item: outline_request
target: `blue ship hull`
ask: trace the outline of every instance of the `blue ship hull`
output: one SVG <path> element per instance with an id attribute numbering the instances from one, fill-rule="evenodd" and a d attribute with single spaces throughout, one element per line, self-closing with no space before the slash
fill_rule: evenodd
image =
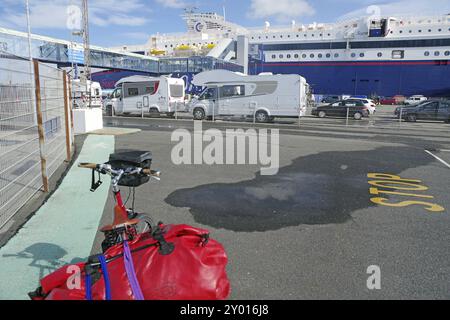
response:
<path id="1" fill-rule="evenodd" d="M 249 74 L 258 74 L 262 72 L 271 72 L 275 74 L 298 74 L 304 76 L 316 94 L 327 94 L 338 95 L 342 94 L 357 95 L 374 95 L 390 97 L 397 95 L 409 96 L 419 94 L 431 97 L 450 97 L 450 62 L 446 60 L 442 61 L 387 61 L 383 62 L 377 61 L 351 62 L 282 62 L 272 63 L 257 61 L 250 61 Z"/>

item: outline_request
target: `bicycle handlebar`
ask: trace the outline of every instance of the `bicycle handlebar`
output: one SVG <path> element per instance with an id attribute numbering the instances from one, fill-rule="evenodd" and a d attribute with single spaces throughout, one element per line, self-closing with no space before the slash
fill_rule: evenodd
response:
<path id="1" fill-rule="evenodd" d="M 137 168 L 135 169 L 141 169 L 137 172 L 148 176 L 152 176 L 156 178 L 158 178 L 161 176 L 161 172 L 159 171 L 149 169 L 145 169 Z M 100 165 L 92 163 L 79 163 L 78 167 L 82 168 L 91 169 L 97 170 L 102 168 L 102 165 Z"/>
<path id="2" fill-rule="evenodd" d="M 93 169 L 97 169 L 98 167 L 98 165 L 93 163 L 79 163 L 78 167 L 82 168 Z"/>

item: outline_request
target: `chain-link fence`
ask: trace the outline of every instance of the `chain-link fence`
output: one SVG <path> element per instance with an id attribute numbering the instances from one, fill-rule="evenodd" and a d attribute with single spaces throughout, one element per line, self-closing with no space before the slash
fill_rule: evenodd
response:
<path id="1" fill-rule="evenodd" d="M 7 56 L 0 55 L 0 227 L 4 226 L 25 203 L 35 194 L 39 191 L 48 192 L 48 180 L 63 162 L 70 159 L 73 141 L 71 130 L 71 114 L 69 104 L 67 77 L 63 71 L 47 65 Z"/>

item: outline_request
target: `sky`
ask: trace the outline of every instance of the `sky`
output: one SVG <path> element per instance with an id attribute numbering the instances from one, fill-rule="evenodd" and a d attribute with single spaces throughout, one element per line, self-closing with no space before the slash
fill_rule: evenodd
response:
<path id="1" fill-rule="evenodd" d="M 221 14 L 225 11 L 228 20 L 246 27 L 262 27 L 267 20 L 273 25 L 288 25 L 294 20 L 298 23 L 322 22 L 326 23 L 345 20 L 350 18 L 374 14 L 393 15 L 445 14 L 450 13 L 450 0 L 285 0 L 89 0 L 90 26 L 90 36 L 92 44 L 106 47 L 136 44 L 144 44 L 152 34 L 161 33 L 182 32 L 186 30 L 184 22 L 180 17 L 185 7 L 195 7 L 202 12 L 216 12 Z M 81 7 L 81 0 L 29 0 L 31 16 L 32 33 L 71 40 L 71 28 L 77 27 L 76 18 L 78 12 L 76 6 Z M 25 0 L 0 0 L 0 27 L 26 31 Z"/>

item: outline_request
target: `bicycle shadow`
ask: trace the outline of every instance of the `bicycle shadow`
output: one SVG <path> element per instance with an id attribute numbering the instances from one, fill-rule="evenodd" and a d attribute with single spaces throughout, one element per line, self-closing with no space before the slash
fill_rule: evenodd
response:
<path id="1" fill-rule="evenodd" d="M 57 245 L 49 243 L 36 243 L 27 247 L 21 251 L 15 254 L 3 254 L 2 257 L 6 258 L 11 257 L 15 257 L 19 259 L 27 259 L 31 260 L 29 264 L 30 267 L 39 268 L 39 279 L 41 279 L 45 276 L 55 271 L 65 265 L 78 263 L 86 260 L 87 259 L 76 257 L 78 258 L 73 258 L 70 262 L 65 260 L 64 258 L 68 253 L 66 250 Z"/>

